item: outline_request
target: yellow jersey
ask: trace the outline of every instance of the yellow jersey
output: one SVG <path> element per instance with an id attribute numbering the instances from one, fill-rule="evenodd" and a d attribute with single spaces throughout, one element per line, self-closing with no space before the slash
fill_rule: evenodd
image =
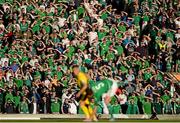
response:
<path id="1" fill-rule="evenodd" d="M 77 83 L 80 88 L 85 84 L 88 84 L 88 78 L 85 73 L 81 72 L 79 72 L 77 76 Z"/>
<path id="2" fill-rule="evenodd" d="M 166 49 L 166 44 L 164 44 L 158 43 L 160 50 L 162 49 Z"/>

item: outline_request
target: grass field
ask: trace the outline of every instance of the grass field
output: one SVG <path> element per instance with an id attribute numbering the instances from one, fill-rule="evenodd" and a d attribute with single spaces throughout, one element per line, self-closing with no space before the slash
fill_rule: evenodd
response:
<path id="1" fill-rule="evenodd" d="M 33 120 L 0 120 L 1 123 L 9 122 L 14 123 L 38 123 L 42 122 L 40 123 L 44 122 L 53 123 L 57 123 L 62 122 L 60 123 L 66 122 L 64 123 L 76 122 L 81 123 L 79 122 L 84 122 L 83 119 L 69 119 L 65 118 L 67 119 L 49 119 Z M 107 119 L 102 119 L 97 122 L 106 123 L 108 122 L 115 123 L 113 122 L 118 123 L 116 122 L 123 123 L 129 123 L 136 122 L 145 123 L 160 122 L 173 123 L 175 122 L 180 123 L 180 121 L 178 120 L 150 120 L 146 119 L 148 120 L 136 119 L 137 120 L 133 119 L 135 120 L 131 119 L 116 119 L 113 121 L 111 121 Z"/>
<path id="2" fill-rule="evenodd" d="M 62 122 L 66 123 L 75 122 L 79 123 L 84 122 L 84 116 L 82 115 L 71 115 L 53 114 L 34 114 L 36 115 L 30 114 L 0 114 L 0 123 L 44 123 L 64 123 Z M 112 121 L 108 119 L 110 117 L 107 115 L 102 115 L 99 120 L 98 122 L 105 123 L 109 122 L 110 123 L 131 123 L 135 122 L 136 123 L 148 123 L 157 122 L 176 123 L 180 123 L 180 115 L 158 115 L 159 120 L 150 120 L 149 117 L 145 119 L 146 118 L 142 118 L 142 115 L 128 115 L 128 118 L 121 118 L 119 117 L 123 115 L 119 115 Z"/>

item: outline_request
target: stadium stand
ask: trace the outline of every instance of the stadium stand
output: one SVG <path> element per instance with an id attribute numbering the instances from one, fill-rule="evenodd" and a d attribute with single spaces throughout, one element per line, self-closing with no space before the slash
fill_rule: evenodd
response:
<path id="1" fill-rule="evenodd" d="M 81 71 L 88 73 L 91 79 L 90 86 L 97 81 L 105 77 L 113 78 L 118 81 L 119 91 L 113 98 L 109 107 L 110 111 L 114 114 L 151 114 L 155 113 L 160 114 L 180 114 L 180 85 L 179 81 L 180 65 L 180 0 L 121 0 L 83 0 L 4 0 L 0 0 L 0 113 L 43 114 L 80 114 L 83 112 L 79 108 L 79 104 L 74 95 L 78 90 L 77 84 L 72 72 L 72 67 L 75 63 L 80 66 Z M 102 114 L 103 107 L 100 100 L 97 109 L 97 113 Z"/>

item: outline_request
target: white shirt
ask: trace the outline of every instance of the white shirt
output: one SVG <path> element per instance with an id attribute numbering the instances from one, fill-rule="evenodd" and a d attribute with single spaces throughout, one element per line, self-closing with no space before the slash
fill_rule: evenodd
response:
<path id="1" fill-rule="evenodd" d="M 84 29 L 81 25 L 79 28 L 79 32 L 77 33 L 81 34 L 84 33 Z"/>
<path id="2" fill-rule="evenodd" d="M 103 19 L 98 18 L 97 20 L 99 28 L 101 28 L 103 25 Z"/>
<path id="3" fill-rule="evenodd" d="M 14 76 L 10 73 L 12 72 L 8 72 L 6 75 L 6 81 L 9 81 L 10 80 L 10 76 Z"/>
<path id="4" fill-rule="evenodd" d="M 33 104 L 33 114 L 37 114 L 37 103 L 35 101 Z"/>
<path id="5" fill-rule="evenodd" d="M 174 86 L 170 86 L 170 92 L 172 98 L 173 96 L 175 91 L 176 91 Z"/>
<path id="6" fill-rule="evenodd" d="M 177 25 L 177 28 L 180 28 L 180 21 L 175 20 L 175 24 Z"/>
<path id="7" fill-rule="evenodd" d="M 73 114 L 77 114 L 77 107 L 75 103 L 69 103 L 70 107 L 69 109 L 69 113 Z"/>
<path id="8" fill-rule="evenodd" d="M 90 3 L 84 3 L 84 6 L 87 11 L 91 17 L 93 17 L 97 19 L 98 15 L 97 14 L 96 15 L 94 11 L 89 4 Z"/>
<path id="9" fill-rule="evenodd" d="M 176 39 L 179 39 L 180 38 L 180 34 L 178 33 L 176 34 L 175 35 Z"/>
<path id="10" fill-rule="evenodd" d="M 3 4 L 3 8 L 6 13 L 6 10 L 7 8 L 10 9 L 10 6 L 6 5 L 8 4 Z"/>
<path id="11" fill-rule="evenodd" d="M 54 24 L 52 25 L 53 29 L 57 30 L 59 33 L 59 28 L 57 24 Z"/>
<path id="12" fill-rule="evenodd" d="M 30 64 L 33 68 L 34 67 L 36 62 L 38 63 L 38 59 L 32 59 L 30 60 Z"/>
<path id="13" fill-rule="evenodd" d="M 98 38 L 97 32 L 89 32 L 89 39 L 90 45 L 93 41 L 94 40 L 97 38 Z"/>
<path id="14" fill-rule="evenodd" d="M 142 84 L 140 83 L 138 84 L 136 84 L 136 91 L 139 92 L 142 87 Z"/>
<path id="15" fill-rule="evenodd" d="M 24 9 L 26 14 L 26 10 L 27 6 L 25 5 L 24 5 L 20 7 L 22 8 L 20 9 Z"/>
<path id="16" fill-rule="evenodd" d="M 69 46 L 69 42 L 70 42 L 68 38 L 62 40 L 63 44 L 64 45 Z"/>
<path id="17" fill-rule="evenodd" d="M 65 92 L 64 94 L 63 92 L 62 99 L 62 105 L 64 103 L 65 99 L 70 99 L 72 95 L 67 96 L 67 92 Z"/>
<path id="18" fill-rule="evenodd" d="M 128 32 L 132 35 L 130 36 L 134 36 L 134 29 L 129 29 Z"/>
<path id="19" fill-rule="evenodd" d="M 96 0 L 93 0 L 89 3 L 94 6 L 95 4 L 99 4 L 100 3 Z M 104 1 L 105 0 L 103 0 L 103 1 Z"/>
<path id="20" fill-rule="evenodd" d="M 87 59 L 88 59 L 88 54 L 84 54 L 84 58 Z"/>
<path id="21" fill-rule="evenodd" d="M 127 101 L 127 96 L 124 94 L 119 94 L 118 98 L 121 105 L 126 103 Z"/>
<path id="22" fill-rule="evenodd" d="M 90 8 L 90 7 L 89 3 L 84 2 L 85 9 L 89 12 L 87 13 L 91 13 L 92 11 Z"/>
<path id="23" fill-rule="evenodd" d="M 8 64 L 9 62 L 9 58 L 1 58 L 0 63 L 2 66 L 3 68 L 4 66 L 4 64 L 6 60 Z"/>
<path id="24" fill-rule="evenodd" d="M 58 18 L 58 23 L 59 27 L 63 27 L 64 26 L 64 22 L 67 20 L 64 18 Z"/>
<path id="25" fill-rule="evenodd" d="M 131 75 L 127 74 L 126 76 L 128 81 L 131 81 L 135 79 L 134 75 L 132 73 Z"/>
<path id="26" fill-rule="evenodd" d="M 16 30 L 19 31 L 20 29 L 20 25 L 18 24 L 14 24 L 14 28 L 18 29 Z"/>
<path id="27" fill-rule="evenodd" d="M 86 22 L 82 22 L 81 24 L 84 28 L 86 26 Z"/>
<path id="28" fill-rule="evenodd" d="M 3 24 L 2 24 L 0 24 L 0 29 L 1 27 L 4 31 L 5 27 Z"/>
<path id="29" fill-rule="evenodd" d="M 44 81 L 46 83 L 44 83 L 47 88 L 49 87 L 50 81 L 48 79 Z"/>
<path id="30" fill-rule="evenodd" d="M 44 11 L 46 7 L 44 5 L 40 5 L 40 9 L 41 7 Z"/>
<path id="31" fill-rule="evenodd" d="M 54 13 L 55 9 L 53 6 L 51 9 L 50 7 L 50 12 Z"/>

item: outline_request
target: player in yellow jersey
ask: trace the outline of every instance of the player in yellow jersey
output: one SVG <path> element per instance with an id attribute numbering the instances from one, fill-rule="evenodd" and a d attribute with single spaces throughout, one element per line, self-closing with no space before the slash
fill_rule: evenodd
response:
<path id="1" fill-rule="evenodd" d="M 73 68 L 73 72 L 77 79 L 77 83 L 80 89 L 80 90 L 76 95 L 76 97 L 80 99 L 80 107 L 84 113 L 86 117 L 85 121 L 97 120 L 97 119 L 94 113 L 93 114 L 93 110 L 90 105 L 90 99 L 93 93 L 92 92 L 90 88 L 89 87 L 89 80 L 88 76 L 84 73 L 80 71 L 78 66 L 74 66 Z"/>

